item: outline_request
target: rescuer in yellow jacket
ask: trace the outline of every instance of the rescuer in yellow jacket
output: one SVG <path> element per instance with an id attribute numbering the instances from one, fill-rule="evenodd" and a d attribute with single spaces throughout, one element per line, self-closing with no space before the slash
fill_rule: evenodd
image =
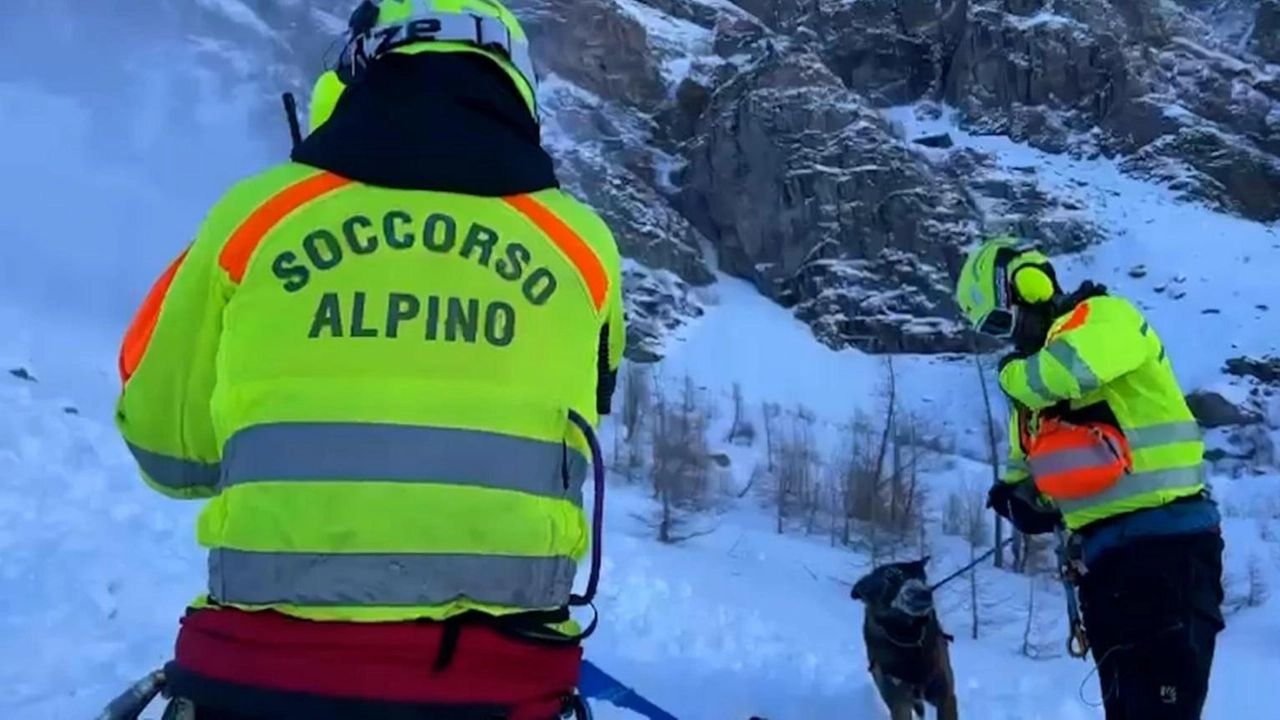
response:
<path id="1" fill-rule="evenodd" d="M 338 63 L 318 80 L 311 100 L 310 133 L 285 162 L 237 184 L 210 211 L 194 240 L 154 286 L 124 338 L 118 425 L 148 484 L 168 497 L 207 500 L 198 521 L 197 540 L 209 550 L 208 590 L 186 614 L 168 674 L 174 718 L 196 706 L 199 719 L 395 717 L 497 717 L 549 720 L 574 704 L 583 632 L 567 615 L 577 565 L 592 543 L 582 490 L 595 447 L 591 427 L 608 411 L 625 340 L 619 251 L 608 228 L 594 212 L 559 189 L 551 159 L 541 146 L 535 78 L 525 34 L 512 13 L 493 0 L 390 0 L 363 3 L 353 12 Z"/>
<path id="2" fill-rule="evenodd" d="M 1069 570 L 1078 586 L 1087 639 L 1098 665 L 1107 720 L 1198 720 L 1207 692 L 1216 635 L 1222 628 L 1222 551 L 1219 514 L 1205 487 L 1202 434 L 1185 401 L 1167 353 L 1154 328 L 1130 302 L 1089 281 L 1072 293 L 1063 292 L 1053 266 L 1043 254 L 1006 237 L 985 242 L 967 258 L 957 283 L 956 298 L 964 315 L 978 332 L 1013 343 L 1014 350 L 999 363 L 999 385 L 1011 405 L 1009 461 L 1001 482 L 992 487 L 987 504 L 1027 535 L 1068 530 Z"/>

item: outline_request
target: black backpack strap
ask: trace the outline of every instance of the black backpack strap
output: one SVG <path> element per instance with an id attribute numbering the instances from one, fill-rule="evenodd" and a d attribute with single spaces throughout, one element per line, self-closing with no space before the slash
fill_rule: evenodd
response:
<path id="1" fill-rule="evenodd" d="M 476 611 L 469 611 L 442 621 L 443 629 L 440 645 L 433 667 L 433 672 L 441 672 L 447 668 L 455 655 L 462 631 L 465 627 L 486 626 L 509 638 L 526 642 L 550 646 L 575 646 L 595 631 L 599 616 L 592 604 L 593 616 L 586 628 L 576 634 L 565 634 L 555 630 L 549 626 L 571 619 L 569 607 L 546 611 L 534 611 L 505 615 L 492 615 Z"/>
<path id="2" fill-rule="evenodd" d="M 441 638 L 435 661 L 433 665 L 433 673 L 437 674 L 445 670 L 452 661 L 456 653 L 463 623 L 457 616 L 443 621 L 443 626 Z"/>

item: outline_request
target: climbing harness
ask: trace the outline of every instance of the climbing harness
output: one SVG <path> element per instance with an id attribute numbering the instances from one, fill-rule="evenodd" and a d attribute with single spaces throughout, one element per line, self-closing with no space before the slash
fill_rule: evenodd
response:
<path id="1" fill-rule="evenodd" d="M 1083 562 L 1080 544 L 1075 536 L 1068 537 L 1063 527 L 1059 526 L 1055 531 L 1057 542 L 1056 553 L 1059 565 L 1059 573 L 1066 597 L 1069 626 L 1066 648 L 1069 655 L 1074 658 L 1086 659 L 1090 649 L 1078 603 L 1078 581 L 1088 572 Z"/>
<path id="2" fill-rule="evenodd" d="M 445 621 L 445 633 L 434 670 L 439 671 L 448 665 L 456 648 L 459 634 L 466 624 L 484 623 L 509 636 L 528 641 L 553 645 L 577 644 L 592 634 L 597 626 L 599 618 L 593 604 L 599 585 L 602 563 L 603 522 L 605 494 L 605 470 L 602 450 L 592 425 L 580 414 L 570 408 L 567 418 L 584 436 L 591 454 L 594 492 L 592 514 L 590 564 L 587 585 L 583 594 L 572 594 L 566 607 L 549 611 L 535 611 L 493 618 L 480 613 L 468 613 Z M 166 679 L 163 670 L 157 669 L 136 682 L 114 699 L 96 716 L 94 720 L 138 720 L 144 710 L 166 690 Z M 566 635 L 547 629 L 544 625 L 569 620 L 572 607 L 590 607 L 593 611 L 592 620 L 577 634 Z M 566 705 L 564 717 L 576 720 L 590 720 L 590 710 L 579 694 L 575 694 Z M 179 715 L 175 718 L 175 705 L 183 704 L 179 701 L 169 705 L 165 719 L 186 720 Z M 584 673 L 588 664 L 584 662 Z"/>

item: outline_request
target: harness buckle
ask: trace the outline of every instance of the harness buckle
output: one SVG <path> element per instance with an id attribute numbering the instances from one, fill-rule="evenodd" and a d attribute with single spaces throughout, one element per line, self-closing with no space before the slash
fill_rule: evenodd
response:
<path id="1" fill-rule="evenodd" d="M 1088 569 L 1083 560 L 1083 537 L 1077 533 L 1069 533 L 1066 538 L 1064 545 L 1064 555 L 1061 561 L 1060 571 L 1063 578 L 1075 585 L 1088 573 Z"/>
<path id="2" fill-rule="evenodd" d="M 1086 658 L 1090 650 L 1090 646 L 1082 623 L 1077 620 L 1073 620 L 1067 642 L 1067 651 L 1069 655 L 1074 658 L 1081 659 Z"/>

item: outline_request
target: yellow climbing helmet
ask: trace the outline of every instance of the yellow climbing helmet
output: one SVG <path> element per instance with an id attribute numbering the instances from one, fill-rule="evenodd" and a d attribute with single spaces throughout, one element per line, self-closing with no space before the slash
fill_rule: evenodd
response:
<path id="1" fill-rule="evenodd" d="M 1050 301 L 1059 290 L 1048 257 L 1008 235 L 986 240 L 966 258 L 956 285 L 955 298 L 963 314 L 974 329 L 983 334 L 999 338 L 1011 338 L 1015 326 L 1018 303 L 1037 304 Z"/>
<path id="2" fill-rule="evenodd" d="M 335 68 L 327 71 L 318 78 L 313 88 L 309 111 L 309 130 L 313 131 L 329 119 L 346 87 L 356 81 L 369 65 L 388 53 L 415 54 L 425 52 L 471 52 L 487 57 L 498 65 L 513 82 L 536 121 L 539 117 L 536 95 L 537 83 L 526 34 L 514 14 L 496 0 L 363 0 L 350 16 L 344 45 Z"/>

